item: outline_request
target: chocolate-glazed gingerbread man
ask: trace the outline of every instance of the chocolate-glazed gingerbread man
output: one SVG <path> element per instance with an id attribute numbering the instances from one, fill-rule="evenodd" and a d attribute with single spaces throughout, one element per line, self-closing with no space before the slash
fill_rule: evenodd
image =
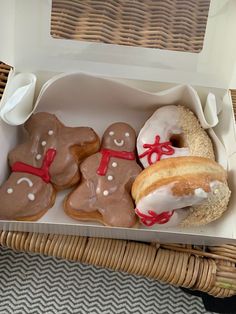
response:
<path id="1" fill-rule="evenodd" d="M 80 162 L 85 158 L 99 150 L 99 139 L 95 132 L 90 128 L 86 127 L 66 127 L 59 121 L 55 115 L 41 112 L 34 115 L 28 120 L 24 126 L 28 134 L 28 139 L 22 144 L 18 146 L 9 153 L 9 161 L 12 172 L 7 180 L 0 188 L 0 219 L 25 220 L 38 220 L 54 203 L 57 190 L 64 189 L 72 186 L 78 182 L 80 178 L 79 167 Z"/>
<path id="2" fill-rule="evenodd" d="M 101 151 L 89 157 L 82 163 L 80 168 L 82 175 L 82 181 L 78 188 L 71 193 L 65 201 L 65 212 L 73 218 L 80 220 L 93 220 L 101 222 L 106 225 L 125 227 L 130 227 L 134 225 L 136 220 L 133 201 L 130 194 L 132 184 L 135 178 L 141 171 L 141 169 L 136 162 L 135 151 L 136 135 L 134 129 L 129 125 L 125 123 L 115 123 L 108 127 L 103 136 Z"/>

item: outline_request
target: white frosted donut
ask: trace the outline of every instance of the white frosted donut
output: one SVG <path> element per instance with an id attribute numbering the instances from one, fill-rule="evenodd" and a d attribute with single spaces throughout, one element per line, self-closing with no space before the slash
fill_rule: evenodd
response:
<path id="1" fill-rule="evenodd" d="M 214 160 L 214 153 L 211 141 L 207 134 L 201 126 L 194 114 L 190 110 L 183 106 L 169 105 L 160 108 L 147 120 L 140 132 L 137 139 L 137 149 L 140 161 L 145 168 L 154 163 L 160 160 L 172 157 L 191 156 L 197 156 L 209 158 Z"/>
<path id="2" fill-rule="evenodd" d="M 218 164 L 214 161 L 208 158 L 186 156 L 184 157 L 164 159 L 146 168 L 137 176 L 132 187 L 132 195 L 135 201 L 136 207 L 135 211 L 143 224 L 147 226 L 158 225 L 173 226 L 177 225 L 186 226 L 193 226 L 206 224 L 220 217 L 227 208 L 230 194 L 226 179 L 227 177 L 226 171 Z"/>

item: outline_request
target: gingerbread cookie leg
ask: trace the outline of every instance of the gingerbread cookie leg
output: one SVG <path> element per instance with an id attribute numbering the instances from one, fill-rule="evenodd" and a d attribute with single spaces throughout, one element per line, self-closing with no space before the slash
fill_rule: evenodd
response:
<path id="1" fill-rule="evenodd" d="M 99 219 L 100 215 L 99 213 L 96 213 L 97 209 L 96 210 L 95 204 L 97 200 L 97 197 L 94 185 L 92 181 L 85 182 L 87 181 L 82 180 L 82 182 L 78 188 L 70 193 L 67 197 L 64 202 L 64 207 L 66 214 L 70 216 L 75 219 L 82 220 L 95 220 Z"/>
<path id="2" fill-rule="evenodd" d="M 124 198 L 120 199 L 120 194 L 113 195 L 109 201 L 109 210 L 103 210 L 103 196 L 97 197 L 96 190 L 94 193 L 90 193 L 94 188 L 84 183 L 80 186 L 67 197 L 64 204 L 65 212 L 71 217 L 78 220 L 97 221 L 105 225 L 111 226 L 124 227 L 130 227 L 134 226 L 137 221 L 135 213 L 133 209 L 134 205 L 132 200 L 128 193 L 124 193 Z"/>
<path id="3" fill-rule="evenodd" d="M 103 212 L 103 224 L 111 226 L 122 227 L 127 228 L 134 227 L 137 222 L 137 217 L 133 209 L 134 205 L 132 200 L 129 194 L 128 193 L 124 193 L 124 197 L 121 199 L 114 198 L 114 200 L 110 202 L 109 209 L 109 210 Z"/>

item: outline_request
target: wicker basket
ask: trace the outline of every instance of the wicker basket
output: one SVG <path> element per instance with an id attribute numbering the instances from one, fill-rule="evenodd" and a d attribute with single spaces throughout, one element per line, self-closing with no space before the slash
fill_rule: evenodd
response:
<path id="1" fill-rule="evenodd" d="M 100 0 L 52 0 L 51 27 L 51 35 L 55 38 L 64 38 L 85 41 L 91 41 L 133 46 L 141 46 L 151 48 L 156 48 L 181 51 L 198 52 L 202 49 L 210 2 L 210 0 L 144 0 L 108 0 L 104 1 Z"/>
<path id="2" fill-rule="evenodd" d="M 236 294 L 236 245 L 226 245 L 210 247 L 198 247 L 190 245 L 158 244 L 147 244 L 130 241 L 72 236 L 18 232 L 0 231 L 0 245 L 9 247 L 15 250 L 38 253 L 81 262 L 148 277 L 178 286 L 204 291 L 216 297 L 228 297 Z M 210 0 L 167 0 L 163 1 L 149 0 L 144 1 L 132 0 L 111 0 L 107 1 L 85 0 L 81 1 L 53 0 L 51 28 L 52 37 L 93 41 L 176 50 L 197 52 L 201 50 L 203 42 Z M 10 67 L 0 62 L 0 100 L 3 93 Z M 236 107 L 236 91 L 231 91 L 235 109 Z"/>
<path id="3" fill-rule="evenodd" d="M 112 269 L 118 271 L 122 271 L 151 278 L 174 285 L 206 292 L 217 297 L 228 297 L 236 294 L 236 246 L 232 245 L 226 245 L 206 248 L 196 247 L 190 245 L 158 244 L 146 244 L 137 242 L 120 240 L 97 238 L 93 238 L 65 235 L 56 235 L 3 231 L 0 234 L 0 245 L 9 247 L 15 250 L 37 253 L 95 265 Z"/>
<path id="4" fill-rule="evenodd" d="M 11 68 L 10 66 L 5 64 L 1 62 L 0 63 L 0 101 L 1 99 L 7 82 L 8 74 Z"/>

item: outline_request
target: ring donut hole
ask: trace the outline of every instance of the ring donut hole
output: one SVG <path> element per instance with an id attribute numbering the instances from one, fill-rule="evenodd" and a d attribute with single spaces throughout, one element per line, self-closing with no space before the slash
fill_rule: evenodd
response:
<path id="1" fill-rule="evenodd" d="M 172 146 L 177 148 L 181 148 L 186 147 L 185 141 L 184 139 L 184 135 L 182 134 L 172 134 L 169 139 L 169 142 L 170 140 Z"/>

